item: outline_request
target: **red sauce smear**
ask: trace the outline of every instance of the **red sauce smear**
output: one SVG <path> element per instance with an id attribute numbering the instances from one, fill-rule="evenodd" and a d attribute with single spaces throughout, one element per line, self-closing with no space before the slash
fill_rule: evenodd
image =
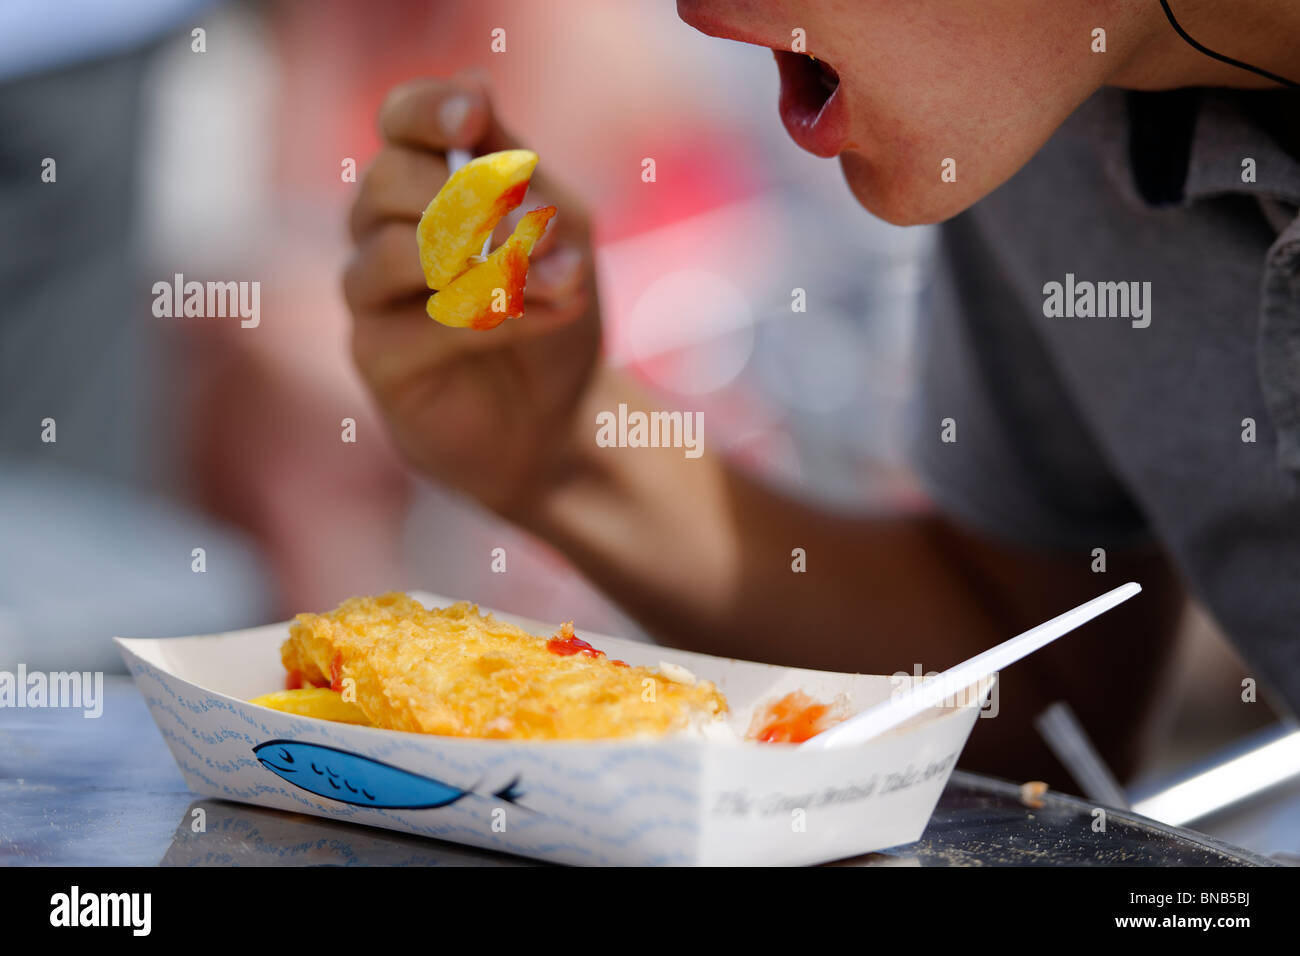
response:
<path id="1" fill-rule="evenodd" d="M 757 728 L 750 731 L 750 738 L 763 742 L 802 743 L 826 729 L 834 720 L 827 721 L 831 705 L 818 703 L 800 691 L 795 691 L 769 704 Z"/>
<path id="2" fill-rule="evenodd" d="M 341 670 L 342 663 L 341 654 L 337 651 L 331 662 L 330 669 L 331 682 L 329 687 L 336 692 L 340 692 L 343 690 Z"/>
<path id="3" fill-rule="evenodd" d="M 604 652 L 596 649 L 587 642 L 575 636 L 572 622 L 566 622 L 561 627 L 557 635 L 549 640 L 546 646 L 549 651 L 560 656 L 570 656 L 581 654 L 595 658 L 604 657 Z M 616 666 L 628 667 L 627 663 L 620 660 L 610 660 L 610 663 Z"/>
<path id="4" fill-rule="evenodd" d="M 476 330 L 492 329 L 509 318 L 518 318 L 524 314 L 523 294 L 529 267 L 529 259 L 518 242 L 507 242 L 500 253 L 498 264 L 504 276 L 504 311 L 494 311 L 492 302 L 471 318 L 470 327 Z M 495 289 L 492 296 L 495 300 Z"/>
<path id="5" fill-rule="evenodd" d="M 525 180 L 510 187 L 503 191 L 494 202 L 490 214 L 497 219 L 503 218 L 507 214 L 521 204 L 529 186 L 529 181 Z"/>
<path id="6" fill-rule="evenodd" d="M 318 688 L 330 686 L 328 682 L 313 680 L 305 676 L 302 672 L 296 670 L 292 670 L 287 672 L 284 686 L 286 690 L 296 690 L 311 687 Z"/>

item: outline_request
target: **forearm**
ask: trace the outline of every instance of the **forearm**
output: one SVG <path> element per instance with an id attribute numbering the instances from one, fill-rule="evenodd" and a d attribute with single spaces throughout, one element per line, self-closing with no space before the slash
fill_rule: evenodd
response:
<path id="1" fill-rule="evenodd" d="M 630 409 L 647 409 L 646 399 L 615 372 L 599 375 L 575 421 L 571 458 L 555 485 L 541 496 L 523 523 L 565 553 L 590 579 L 664 641 L 707 652 L 830 669 L 891 671 L 922 662 L 928 667 L 954 663 L 961 644 L 973 652 L 1004 636 L 962 564 L 950 553 L 951 537 L 943 523 L 925 515 L 844 518 L 787 499 L 729 467 L 715 454 L 688 460 L 679 448 L 600 448 L 595 443 L 596 413 L 627 403 Z M 802 549 L 803 563 L 795 563 L 795 549 Z"/>
<path id="2" fill-rule="evenodd" d="M 716 455 L 687 460 L 679 449 L 598 448 L 595 415 L 624 403 L 644 409 L 646 401 L 615 374 L 600 375 L 576 421 L 569 464 L 521 522 L 564 552 L 589 578 L 660 639 L 692 650 L 795 666 L 882 674 L 940 671 L 1128 579 L 1142 582 L 1145 594 L 1000 675 L 998 721 L 981 721 L 963 756 L 963 765 L 1009 777 L 1063 780 L 1063 773 L 1033 728 L 1032 719 L 1054 700 L 1068 700 L 1099 749 L 1121 779 L 1133 769 L 1173 642 L 1182 601 L 1181 589 L 1165 558 L 1156 550 L 1110 554 L 1107 575 L 1092 574 L 1089 553 L 1048 555 L 993 542 L 930 514 L 848 518 L 800 505 L 729 468 Z M 796 571 L 792 551 L 803 548 L 807 569 Z"/>

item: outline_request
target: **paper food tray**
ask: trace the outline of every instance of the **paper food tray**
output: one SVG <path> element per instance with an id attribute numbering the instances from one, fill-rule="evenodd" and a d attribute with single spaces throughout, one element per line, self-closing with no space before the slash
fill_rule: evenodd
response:
<path id="1" fill-rule="evenodd" d="M 783 745 L 684 738 L 599 741 L 521 741 L 440 737 L 322 721 L 254 706 L 246 700 L 284 686 L 279 647 L 289 634 L 286 623 L 227 633 L 172 639 L 116 639 L 122 655 L 190 789 L 201 795 L 364 824 L 566 864 L 681 865 L 808 864 L 837 860 L 919 839 L 968 737 L 993 678 L 954 706 L 932 708 L 917 719 L 863 744 L 822 751 Z M 900 678 L 803 670 L 714 657 L 579 631 L 581 638 L 627 663 L 654 666 L 668 660 L 716 683 L 731 705 L 730 723 L 743 734 L 756 707 L 795 689 L 823 700 L 845 692 L 855 712 L 898 693 Z M 375 805 L 359 806 L 299 788 L 260 764 L 255 747 L 264 757 L 326 764 L 334 779 L 371 780 Z M 494 610 L 496 616 L 538 634 L 553 633 L 556 627 Z M 451 803 L 411 810 L 412 793 L 452 794 Z M 410 595 L 428 607 L 447 606 L 454 600 L 421 592 Z M 495 796 L 513 783 L 512 801 Z"/>

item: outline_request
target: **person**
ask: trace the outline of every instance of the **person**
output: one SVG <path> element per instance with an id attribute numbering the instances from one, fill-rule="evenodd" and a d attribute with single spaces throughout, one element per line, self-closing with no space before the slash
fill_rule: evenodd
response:
<path id="1" fill-rule="evenodd" d="M 1143 583 L 1143 595 L 1002 674 L 998 719 L 978 722 L 961 763 L 1014 779 L 1064 779 L 1031 719 L 1054 701 L 1065 700 L 1119 778 L 1132 775 L 1158 702 L 1186 593 L 1201 598 L 1240 650 L 1257 681 L 1295 709 L 1300 695 L 1300 239 L 1300 163 L 1291 78 L 1300 77 L 1300 9 L 1281 0 L 1248 0 L 1227 20 L 1206 0 L 1161 4 L 952 0 L 824 5 L 788 0 L 678 0 L 679 16 L 707 34 L 772 47 L 781 75 L 780 117 L 799 146 L 839 161 L 852 196 L 871 213 L 897 224 L 944 223 L 923 321 L 911 457 L 935 507 L 922 513 L 842 517 L 784 498 L 714 455 L 598 446 L 597 415 L 620 407 L 651 407 L 628 379 L 601 363 L 599 307 L 587 223 L 577 199 L 540 175 L 533 191 L 562 210 L 527 279 L 527 315 L 483 334 L 439 327 L 428 320 L 413 227 L 446 176 L 446 149 L 498 150 L 518 145 L 492 110 L 487 83 L 478 76 L 415 80 L 393 90 L 379 113 L 385 144 L 367 171 L 349 220 L 356 248 L 343 282 L 353 321 L 352 353 L 402 452 L 414 466 L 549 542 L 659 637 L 692 650 L 815 668 L 882 673 L 942 669 L 1129 579 Z"/>

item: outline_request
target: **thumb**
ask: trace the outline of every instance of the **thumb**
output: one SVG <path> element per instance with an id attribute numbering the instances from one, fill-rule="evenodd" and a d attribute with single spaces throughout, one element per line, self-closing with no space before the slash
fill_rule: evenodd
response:
<path id="1" fill-rule="evenodd" d="M 454 80 L 456 85 L 471 95 L 472 100 L 485 106 L 482 111 L 473 111 L 467 121 L 473 133 L 474 152 L 478 154 L 524 148 L 524 144 L 512 133 L 503 126 L 493 101 L 490 80 L 483 71 L 471 70 L 457 74 Z"/>

